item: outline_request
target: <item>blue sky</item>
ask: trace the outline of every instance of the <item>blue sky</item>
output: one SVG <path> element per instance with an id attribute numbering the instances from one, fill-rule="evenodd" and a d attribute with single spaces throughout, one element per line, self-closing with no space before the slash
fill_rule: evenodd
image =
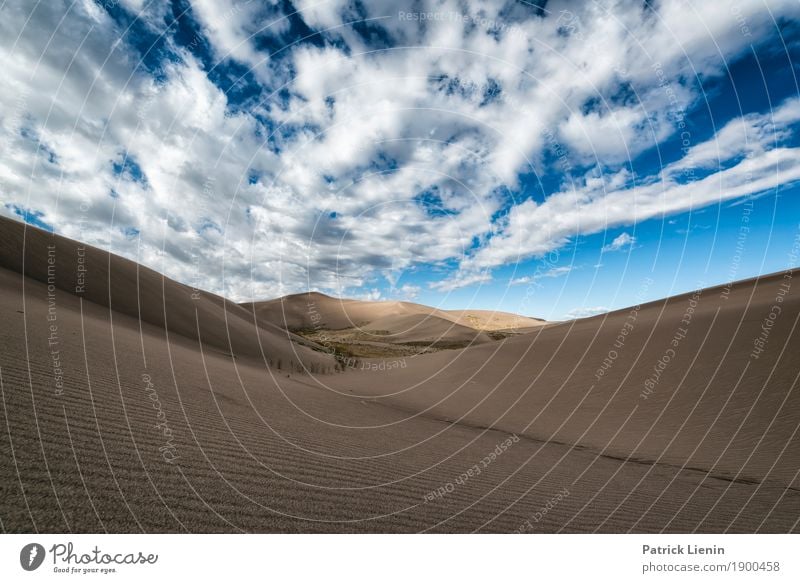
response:
<path id="1" fill-rule="evenodd" d="M 31 3 L 15 0 L 0 8 L 0 55 L 8 71 L 0 81 L 3 157 L 0 161 L 0 212 L 133 258 L 180 281 L 240 300 L 269 298 L 310 288 L 347 297 L 412 300 L 448 308 L 502 309 L 553 319 L 597 313 L 694 289 L 781 270 L 791 263 L 788 253 L 800 228 L 798 192 L 800 177 L 799 4 L 790 1 L 688 2 L 479 2 L 272 2 L 257 0 L 138 0 Z"/>

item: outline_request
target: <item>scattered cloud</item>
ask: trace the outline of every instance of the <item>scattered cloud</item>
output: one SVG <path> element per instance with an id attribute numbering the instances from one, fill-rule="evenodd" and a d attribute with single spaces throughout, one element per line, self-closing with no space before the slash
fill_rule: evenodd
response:
<path id="1" fill-rule="evenodd" d="M 547 278 L 557 278 L 566 275 L 578 267 L 570 265 L 568 266 L 560 266 L 551 268 L 545 271 L 528 276 L 524 276 L 512 279 L 508 284 L 513 286 L 518 285 L 523 285 L 532 283 L 540 279 Z"/>
<path id="2" fill-rule="evenodd" d="M 485 272 L 484 273 L 458 274 L 454 277 L 449 278 L 436 282 L 429 283 L 429 287 L 434 290 L 442 292 L 449 292 L 453 290 L 478 284 L 483 284 L 492 281 L 492 277 L 489 273 Z"/>
<path id="3" fill-rule="evenodd" d="M 526 201 L 511 208 L 505 229 L 469 258 L 462 263 L 462 269 L 485 269 L 516 261 L 521 257 L 542 255 L 552 249 L 561 247 L 574 237 L 601 232 L 611 227 L 635 224 L 645 220 L 683 211 L 694 211 L 708 205 L 770 190 L 800 180 L 800 148 L 776 147 L 753 157 L 747 157 L 731 166 L 689 182 L 673 179 L 666 176 L 651 178 L 629 188 L 606 189 L 603 185 L 587 179 L 574 188 L 553 194 L 542 203 Z"/>
<path id="4" fill-rule="evenodd" d="M 607 312 L 611 309 L 604 306 L 597 306 L 595 307 L 583 307 L 574 309 L 566 313 L 565 316 L 568 319 L 573 319 L 584 318 L 593 316 Z"/>
<path id="5" fill-rule="evenodd" d="M 619 251 L 627 249 L 632 249 L 636 243 L 636 238 L 626 232 L 623 232 L 610 243 L 603 246 L 602 251 L 603 253 L 610 252 Z"/>
<path id="6" fill-rule="evenodd" d="M 395 297 L 408 301 L 416 299 L 421 291 L 421 287 L 416 285 L 409 284 L 405 284 L 397 288 L 393 288 L 392 292 Z"/>
<path id="7" fill-rule="evenodd" d="M 373 289 L 361 291 L 352 291 L 341 296 L 342 297 L 366 301 L 377 301 L 383 299 L 380 290 L 373 288 Z"/>

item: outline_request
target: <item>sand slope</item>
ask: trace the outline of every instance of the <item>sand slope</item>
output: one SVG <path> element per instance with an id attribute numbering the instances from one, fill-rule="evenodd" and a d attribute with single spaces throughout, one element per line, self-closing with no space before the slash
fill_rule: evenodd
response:
<path id="1" fill-rule="evenodd" d="M 258 327 L 249 312 L 236 304 L 213 294 L 199 291 L 173 281 L 152 270 L 120 257 L 0 216 L 0 267 L 23 274 L 39 282 L 52 283 L 58 290 L 77 295 L 83 299 L 165 329 L 168 334 L 177 334 L 193 340 L 201 339 L 207 348 L 237 355 L 261 358 L 289 367 L 303 362 L 320 369 L 334 366 L 331 357 L 302 346 L 308 343 L 267 322 L 259 322 Z"/>
<path id="2" fill-rule="evenodd" d="M 748 481 L 778 487 L 800 488 L 800 390 L 797 385 L 800 368 L 800 336 L 796 327 L 800 313 L 800 293 L 790 272 L 738 283 L 726 294 L 724 288 L 715 288 L 601 316 L 548 326 L 533 334 L 506 339 L 500 344 L 476 346 L 457 353 L 441 353 L 418 356 L 406 370 L 388 371 L 380 384 L 372 384 L 355 374 L 333 382 L 385 402 L 447 420 L 523 434 L 539 440 L 570 444 L 618 458 L 693 468 L 723 479 Z M 765 321 L 770 326 L 765 350 L 758 354 L 753 352 L 764 335 Z"/>

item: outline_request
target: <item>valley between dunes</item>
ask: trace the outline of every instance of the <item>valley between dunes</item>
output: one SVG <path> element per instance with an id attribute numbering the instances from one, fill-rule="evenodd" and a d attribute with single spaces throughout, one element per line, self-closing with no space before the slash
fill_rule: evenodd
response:
<path id="1" fill-rule="evenodd" d="M 599 316 L 559 323 L 484 311 L 446 311 L 404 302 L 359 302 L 310 293 L 243 305 L 177 283 L 131 261 L 0 217 L 0 449 L 0 526 L 4 532 L 791 532 L 800 531 L 800 358 L 800 285 L 791 271 L 695 292 Z"/>

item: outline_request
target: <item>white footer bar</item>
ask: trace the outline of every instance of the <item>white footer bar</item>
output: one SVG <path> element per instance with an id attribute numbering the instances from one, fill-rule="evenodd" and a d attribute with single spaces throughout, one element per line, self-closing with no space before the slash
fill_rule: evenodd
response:
<path id="1" fill-rule="evenodd" d="M 190 577 L 189 581 L 323 581 L 327 583 L 441 581 L 580 581 L 674 581 L 765 582 L 800 581 L 800 537 L 793 535 L 195 535 L 0 535 L 0 581 L 107 581 L 112 582 L 170 581 Z"/>

